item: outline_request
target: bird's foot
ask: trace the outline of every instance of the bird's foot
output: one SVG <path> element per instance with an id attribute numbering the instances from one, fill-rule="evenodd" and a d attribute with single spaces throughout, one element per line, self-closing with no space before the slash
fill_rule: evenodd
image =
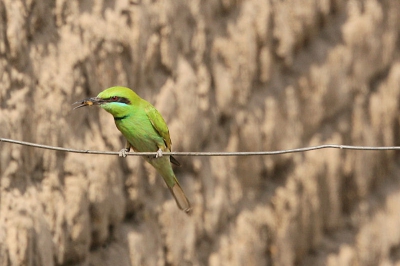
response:
<path id="1" fill-rule="evenodd" d="M 129 149 L 123 148 L 125 149 L 121 149 L 119 152 L 119 157 L 123 157 L 123 158 L 127 157 L 127 154 L 125 153 L 129 152 Z"/>
<path id="2" fill-rule="evenodd" d="M 158 149 L 157 153 L 155 157 L 155 158 L 159 158 L 163 156 L 162 150 L 160 149 Z"/>

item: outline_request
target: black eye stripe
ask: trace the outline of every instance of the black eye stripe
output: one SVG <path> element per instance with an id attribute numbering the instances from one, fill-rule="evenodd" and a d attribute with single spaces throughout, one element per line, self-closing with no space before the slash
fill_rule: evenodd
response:
<path id="1" fill-rule="evenodd" d="M 130 104 L 130 102 L 127 98 L 123 97 L 113 96 L 105 100 L 108 102 L 119 102 L 127 104 Z"/>

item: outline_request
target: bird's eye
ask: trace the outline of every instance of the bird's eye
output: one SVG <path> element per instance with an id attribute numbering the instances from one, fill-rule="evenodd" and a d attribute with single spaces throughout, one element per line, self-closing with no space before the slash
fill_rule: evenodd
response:
<path id="1" fill-rule="evenodd" d="M 117 101 L 118 99 L 118 97 L 116 96 L 114 96 L 112 97 L 111 98 L 112 101 Z"/>

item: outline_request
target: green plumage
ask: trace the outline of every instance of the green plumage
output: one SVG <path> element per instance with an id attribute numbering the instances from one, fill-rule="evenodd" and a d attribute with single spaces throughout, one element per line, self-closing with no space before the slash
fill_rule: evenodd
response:
<path id="1" fill-rule="evenodd" d="M 113 116 L 117 127 L 127 140 L 126 150 L 122 152 L 123 156 L 131 147 L 134 151 L 141 152 L 167 152 L 171 151 L 171 141 L 168 128 L 160 113 L 148 102 L 138 96 L 135 92 L 128 88 L 124 87 L 112 87 L 103 91 L 95 98 L 91 98 L 83 101 L 77 108 L 89 105 L 99 105 Z M 191 211 L 191 206 L 176 178 L 171 165 L 171 161 L 176 164 L 180 164 L 172 157 L 168 156 L 155 157 L 145 156 L 146 161 L 156 168 L 163 178 L 175 199 L 179 208 L 188 213 Z"/>

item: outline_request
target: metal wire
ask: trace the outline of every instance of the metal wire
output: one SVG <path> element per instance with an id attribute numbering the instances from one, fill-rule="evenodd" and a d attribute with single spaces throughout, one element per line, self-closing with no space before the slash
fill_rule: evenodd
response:
<path id="1" fill-rule="evenodd" d="M 186 156 L 259 156 L 276 155 L 292 153 L 304 152 L 322 149 L 340 149 L 351 150 L 374 151 L 400 150 L 399 146 L 378 147 L 364 146 L 341 145 L 333 144 L 327 144 L 323 145 L 284 150 L 272 151 L 241 152 L 163 152 L 163 155 Z M 67 152 L 76 153 L 87 154 L 110 155 L 119 155 L 119 152 L 105 151 L 86 150 L 66 148 L 52 146 L 39 144 L 28 142 L 9 139 L 4 138 L 0 138 L 0 142 L 4 142 L 26 146 L 44 149 Z M 133 156 L 147 156 L 156 155 L 156 152 L 127 152 L 126 155 Z"/>

